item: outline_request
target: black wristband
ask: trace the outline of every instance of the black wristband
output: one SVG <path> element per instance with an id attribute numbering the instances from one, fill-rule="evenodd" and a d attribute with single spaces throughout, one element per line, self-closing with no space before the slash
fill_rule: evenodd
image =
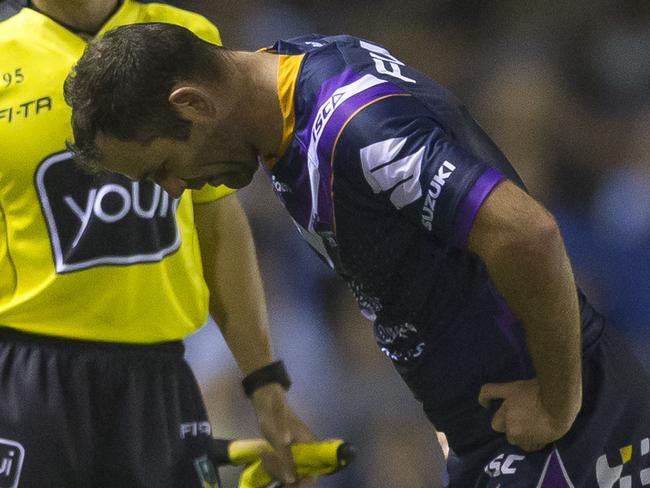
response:
<path id="1" fill-rule="evenodd" d="M 268 384 L 275 383 L 279 383 L 286 391 L 291 387 L 291 382 L 283 362 L 280 360 L 258 369 L 247 375 L 242 381 L 242 385 L 246 396 L 250 398 L 257 389 Z"/>

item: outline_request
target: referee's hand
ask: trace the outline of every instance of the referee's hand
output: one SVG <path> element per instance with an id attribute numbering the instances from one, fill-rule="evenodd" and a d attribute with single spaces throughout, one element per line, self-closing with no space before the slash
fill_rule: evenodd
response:
<path id="1" fill-rule="evenodd" d="M 290 445 L 297 442 L 312 442 L 317 440 L 315 436 L 303 422 L 298 419 L 288 406 L 286 399 L 286 393 L 282 386 L 276 383 L 272 383 L 256 389 L 251 398 L 256 414 L 260 430 L 271 446 L 274 451 L 264 451 L 259 454 L 264 467 L 273 478 L 279 480 L 288 488 L 304 488 L 313 484 L 314 480 L 309 477 L 299 478 L 295 470 Z"/>
<path id="2" fill-rule="evenodd" d="M 535 379 L 496 384 L 486 384 L 482 386 L 479 396 L 479 403 L 485 408 L 489 408 L 495 400 L 502 401 L 492 419 L 492 429 L 497 432 L 504 433 L 509 443 L 526 451 L 531 452 L 539 450 L 563 436 L 569 429 L 563 420 L 554 418 L 543 405 L 540 393 L 539 382 Z"/>

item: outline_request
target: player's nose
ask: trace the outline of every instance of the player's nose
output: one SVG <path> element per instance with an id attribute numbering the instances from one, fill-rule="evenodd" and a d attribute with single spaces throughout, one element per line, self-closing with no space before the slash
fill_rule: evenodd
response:
<path id="1" fill-rule="evenodd" d="M 156 182 L 158 184 L 173 198 L 180 198 L 182 194 L 187 187 L 187 183 L 183 180 L 178 178 L 170 177 L 164 177 L 166 178 L 157 179 Z"/>

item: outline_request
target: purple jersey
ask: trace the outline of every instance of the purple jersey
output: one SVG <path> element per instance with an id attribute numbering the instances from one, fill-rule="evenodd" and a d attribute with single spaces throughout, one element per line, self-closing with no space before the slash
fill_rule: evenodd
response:
<path id="1" fill-rule="evenodd" d="M 310 36 L 276 43 L 272 52 L 304 55 L 295 76 L 292 103 L 294 127 L 285 152 L 270 169 L 276 191 L 305 239 L 349 284 L 365 316 L 373 320 L 377 345 L 389 356 L 436 428 L 446 433 L 451 447 L 460 457 L 469 456 L 503 439 L 490 426 L 492 413 L 479 406 L 477 399 L 482 384 L 532 378 L 534 373 L 521 326 L 491 282 L 482 260 L 466 248 L 466 241 L 476 213 L 493 188 L 506 178 L 524 187 L 512 166 L 452 94 L 425 76 L 399 61 L 380 45 L 347 36 L 326 37 Z M 603 330 L 603 321 L 580 293 L 584 351 L 598 342 Z"/>

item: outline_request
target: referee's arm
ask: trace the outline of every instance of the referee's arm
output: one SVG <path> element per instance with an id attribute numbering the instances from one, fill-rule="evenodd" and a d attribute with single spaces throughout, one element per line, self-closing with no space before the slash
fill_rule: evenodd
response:
<path id="1" fill-rule="evenodd" d="M 218 200 L 194 205 L 195 223 L 199 238 L 203 267 L 204 277 L 210 292 L 210 311 L 221 331 L 241 371 L 245 375 L 273 361 L 267 326 L 268 322 L 265 299 L 260 277 L 254 245 L 248 221 L 236 195 L 232 194 Z"/>
<path id="2" fill-rule="evenodd" d="M 582 397 L 580 318 L 576 287 L 570 263 L 556 221 L 541 205 L 511 182 L 506 180 L 499 184 L 486 199 L 479 210 L 469 236 L 469 248 L 482 258 L 495 285 L 525 329 L 527 345 L 536 373 L 537 379 L 497 385 L 484 385 L 479 399 L 484 406 L 492 400 L 504 400 L 494 417 L 492 426 L 496 430 L 505 433 L 509 441 L 527 450 L 536 450 L 564 435 L 570 428 L 580 408 Z"/>
<path id="3" fill-rule="evenodd" d="M 251 231 L 247 218 L 235 193 L 217 200 L 194 205 L 195 223 L 199 238 L 205 280 L 210 292 L 210 311 L 218 325 L 242 373 L 246 375 L 272 362 L 273 358 L 269 339 L 267 309 Z M 256 389 L 251 397 L 261 432 L 273 447 L 275 453 L 265 453 L 266 467 L 272 470 L 273 477 L 291 485 L 297 479 L 289 445 L 295 442 L 306 442 L 314 440 L 313 434 L 289 408 L 283 387 L 277 383 L 272 383 Z M 307 486 L 309 480 L 301 480 L 300 487 Z"/>

